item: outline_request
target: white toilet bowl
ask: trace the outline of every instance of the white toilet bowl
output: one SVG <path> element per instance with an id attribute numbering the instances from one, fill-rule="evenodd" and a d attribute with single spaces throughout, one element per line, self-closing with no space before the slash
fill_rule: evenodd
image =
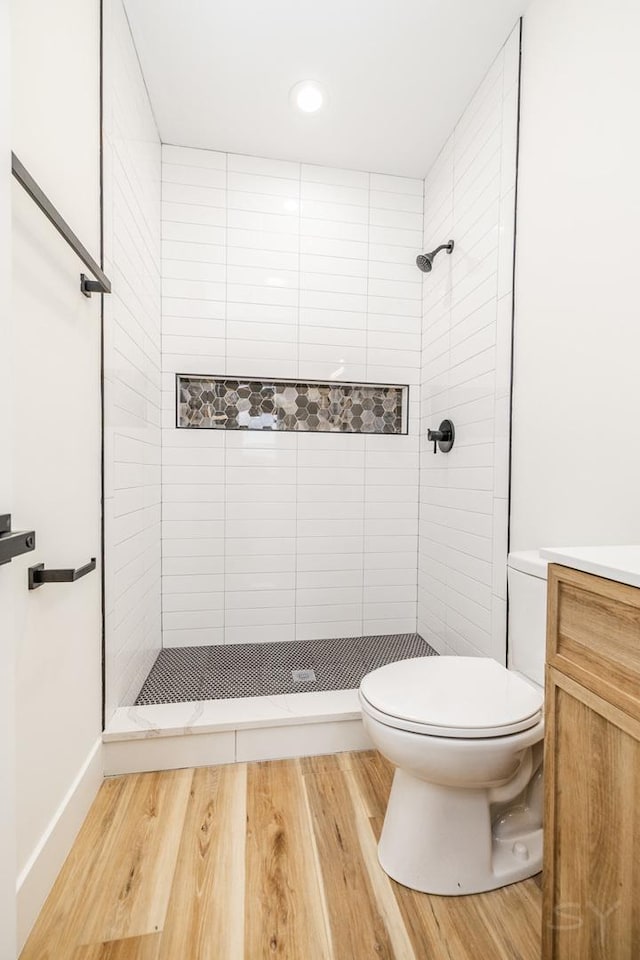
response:
<path id="1" fill-rule="evenodd" d="M 541 776 L 543 727 L 541 691 L 489 658 L 427 657 L 393 663 L 367 674 L 360 685 L 360 697 L 364 725 L 376 747 L 396 768 L 378 851 L 381 865 L 390 876 L 407 887 L 434 894 L 453 895 L 482 892 L 527 878 L 542 869 L 542 807 Z"/>

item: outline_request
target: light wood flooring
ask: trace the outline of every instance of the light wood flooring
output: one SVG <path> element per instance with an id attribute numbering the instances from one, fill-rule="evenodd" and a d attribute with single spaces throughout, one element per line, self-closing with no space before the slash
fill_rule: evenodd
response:
<path id="1" fill-rule="evenodd" d="M 376 752 L 363 752 L 324 757 L 191 769 L 117 777 L 104 783 L 23 952 L 20 960 L 261 960 L 266 957 L 293 960 L 538 960 L 540 953 L 540 891 L 535 879 L 487 894 L 456 898 L 433 897 L 409 890 L 388 879 L 377 863 L 376 847 L 393 770 Z"/>

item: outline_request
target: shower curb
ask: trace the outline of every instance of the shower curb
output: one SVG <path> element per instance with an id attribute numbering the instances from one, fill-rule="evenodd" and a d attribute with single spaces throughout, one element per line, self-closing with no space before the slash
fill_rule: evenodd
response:
<path id="1" fill-rule="evenodd" d="M 125 707 L 116 710 L 103 735 L 105 776 L 122 774 L 239 762 L 268 760 L 370 749 L 372 744 L 363 727 L 357 689 L 234 699 L 197 701 Z"/>

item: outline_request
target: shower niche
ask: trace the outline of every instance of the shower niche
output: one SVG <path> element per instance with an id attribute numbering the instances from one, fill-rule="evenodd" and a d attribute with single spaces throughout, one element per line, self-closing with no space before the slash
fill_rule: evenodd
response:
<path id="1" fill-rule="evenodd" d="M 178 428 L 290 431 L 363 434 L 406 434 L 408 386 L 256 379 L 177 374 L 176 379 L 176 424 Z"/>

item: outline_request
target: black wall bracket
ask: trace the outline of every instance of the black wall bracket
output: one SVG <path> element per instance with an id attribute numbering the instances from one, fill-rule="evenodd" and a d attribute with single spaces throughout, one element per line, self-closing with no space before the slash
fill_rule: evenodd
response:
<path id="1" fill-rule="evenodd" d="M 455 437 L 455 430 L 453 422 L 448 419 L 444 419 L 440 424 L 439 429 L 435 430 L 428 429 L 427 434 L 428 440 L 434 443 L 434 454 L 437 453 L 438 448 L 445 453 L 450 451 L 454 445 Z"/>
<path id="2" fill-rule="evenodd" d="M 102 283 L 96 280 L 91 280 L 83 273 L 80 274 L 80 287 L 81 291 L 85 297 L 90 298 L 93 293 L 105 293 Z"/>
<path id="3" fill-rule="evenodd" d="M 36 536 L 34 531 L 28 531 L 16 532 L 12 531 L 11 514 L 0 514 L 0 565 L 8 563 L 16 557 L 35 549 L 36 541 Z"/>
<path id="4" fill-rule="evenodd" d="M 34 590 L 46 583 L 67 583 L 74 582 L 96 569 L 96 558 L 92 558 L 89 563 L 75 569 L 58 569 L 46 570 L 44 563 L 37 564 L 28 569 L 28 584 L 29 590 Z"/>

